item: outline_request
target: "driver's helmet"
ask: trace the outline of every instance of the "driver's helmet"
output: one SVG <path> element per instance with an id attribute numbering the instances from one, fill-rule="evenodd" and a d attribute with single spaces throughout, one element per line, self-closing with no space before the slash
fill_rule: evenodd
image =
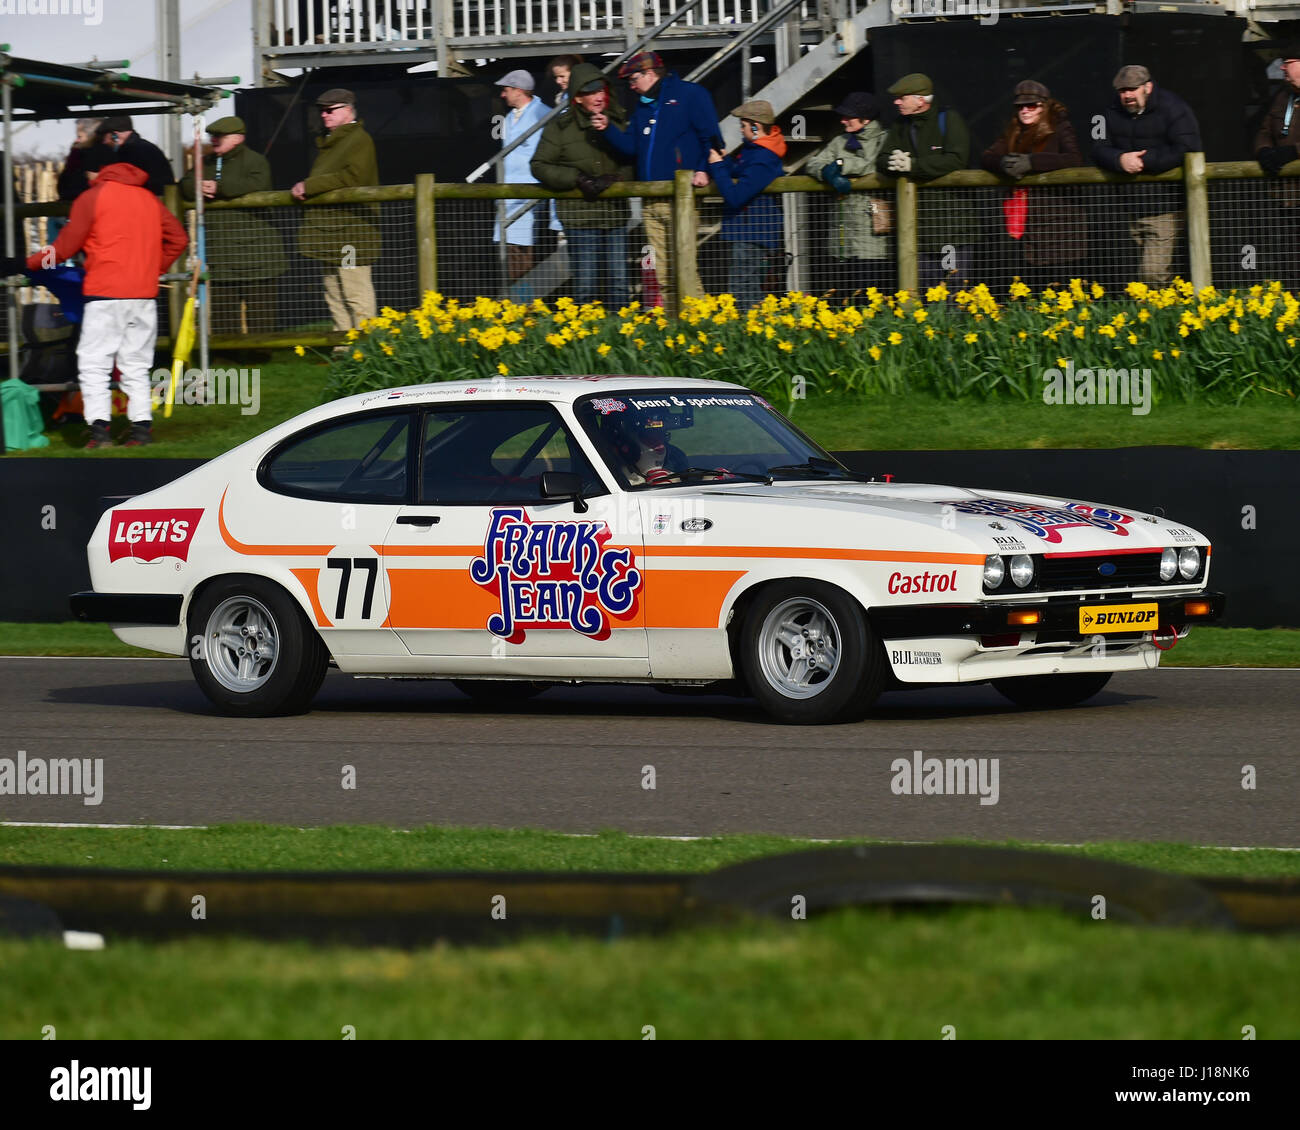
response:
<path id="1" fill-rule="evenodd" d="M 670 437 L 668 413 L 663 408 L 632 409 L 616 421 L 615 448 L 630 469 L 646 479 L 659 477 L 651 472 L 663 472 Z"/>

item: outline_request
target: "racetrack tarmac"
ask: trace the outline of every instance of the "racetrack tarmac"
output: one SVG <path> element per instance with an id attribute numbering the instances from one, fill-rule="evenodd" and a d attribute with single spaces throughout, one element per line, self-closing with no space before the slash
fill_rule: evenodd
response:
<path id="1" fill-rule="evenodd" d="M 1300 844 L 1300 670 L 1163 670 L 1115 675 L 1106 690 L 1084 706 L 1058 711 L 1018 709 L 987 686 L 887 693 L 866 722 L 827 727 L 789 727 L 768 723 L 752 701 L 718 696 L 669 696 L 649 687 L 565 686 L 506 709 L 472 703 L 446 682 L 361 680 L 331 671 L 309 715 L 260 721 L 216 715 L 181 660 L 0 658 L 0 758 L 103 758 L 103 803 L 86 806 L 80 796 L 0 796 L 0 821 L 191 825 L 251 821 L 306 826 L 346 823 L 466 825 L 676 835 L 764 832 L 813 837 L 1021 839 L 1062 843 L 1107 839 L 1294 847 Z M 892 762 L 917 750 L 926 758 L 997 758 L 997 803 L 981 804 L 977 795 L 897 795 Z M 342 788 L 345 766 L 355 767 L 355 789 Z M 1242 788 L 1245 766 L 1254 766 L 1254 789 Z M 642 788 L 647 765 L 654 767 L 655 789 Z"/>

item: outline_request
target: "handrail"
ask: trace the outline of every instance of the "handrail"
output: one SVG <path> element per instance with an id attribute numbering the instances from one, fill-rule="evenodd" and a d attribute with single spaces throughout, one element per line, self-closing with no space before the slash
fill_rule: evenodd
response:
<path id="1" fill-rule="evenodd" d="M 624 62 L 642 50 L 667 28 L 700 4 L 704 0 L 687 0 L 672 14 L 614 60 L 602 68 L 602 73 L 607 75 Z M 530 128 L 488 160 L 471 172 L 466 178 L 466 183 L 472 183 L 494 166 L 499 165 L 506 156 L 544 126 L 564 109 L 564 104 L 553 108 Z"/>
<path id="2" fill-rule="evenodd" d="M 753 40 L 784 20 L 791 10 L 801 7 L 807 0 L 785 0 L 785 2 L 769 11 L 762 19 L 751 25 L 745 32 L 718 49 L 707 59 L 691 71 L 686 77 L 686 81 L 697 82 L 709 74 L 726 58 L 738 50 L 745 47 Z"/>

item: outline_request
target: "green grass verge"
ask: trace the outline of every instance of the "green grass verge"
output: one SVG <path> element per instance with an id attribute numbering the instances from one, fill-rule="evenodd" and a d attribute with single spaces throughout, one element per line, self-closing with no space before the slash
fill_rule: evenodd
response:
<path id="1" fill-rule="evenodd" d="M 634 836 L 612 830 L 593 836 L 571 836 L 545 830 L 425 827 L 407 830 L 370 826 L 343 826 L 301 829 L 267 825 L 227 825 L 201 829 L 173 830 L 152 827 L 117 829 L 0 827 L 0 864 L 83 866 L 129 869 L 258 871 L 273 870 L 375 870 L 703 872 L 742 861 L 821 846 L 802 839 L 760 835 L 733 835 L 686 841 Z M 1183 845 L 1116 842 L 1047 849 L 1182 874 L 1247 877 L 1300 876 L 1300 853 L 1263 849 L 1245 852 Z M 1039 845 L 1009 843 L 1001 846 L 1032 847 Z"/>
<path id="2" fill-rule="evenodd" d="M 1161 403 L 1145 416 L 1135 416 L 1125 407 L 1056 406 L 1017 400 L 948 400 L 913 392 L 905 396 L 848 401 L 815 395 L 795 403 L 792 420 L 828 450 L 965 450 L 1114 448 L 1144 446 L 1180 446 L 1209 449 L 1300 449 L 1300 407 L 1290 400 L 1217 408 L 1180 402 Z"/>
<path id="3" fill-rule="evenodd" d="M 165 419 L 161 408 L 154 410 L 153 444 L 145 447 L 115 447 L 94 452 L 82 451 L 89 433 L 78 417 L 76 423 L 53 425 L 45 431 L 51 442 L 48 447 L 13 453 L 9 457 L 62 458 L 172 458 L 205 459 L 219 455 L 321 402 L 328 367 L 322 362 L 298 358 L 288 351 L 279 351 L 266 361 L 233 354 L 213 357 L 209 363 L 215 368 L 242 368 L 259 371 L 259 400 L 256 413 L 245 414 L 241 404 L 177 405 L 171 417 Z M 114 417 L 112 428 L 115 441 L 123 438 L 128 426 L 124 417 Z"/>
<path id="4" fill-rule="evenodd" d="M 1292 972 L 1300 960 L 1300 938 L 1149 929 L 1076 919 L 1042 908 L 957 908 L 937 911 L 851 910 L 791 922 L 754 922 L 609 943 L 556 935 L 499 948 L 439 945 L 406 951 L 213 938 L 155 944 L 113 940 L 103 952 L 71 952 L 52 942 L 0 941 L 0 964 L 23 972 L 5 980 L 0 1039 L 38 1038 L 44 1025 L 54 1025 L 59 1039 L 134 1038 L 339 1039 L 348 1024 L 359 1038 L 589 1038 L 640 1040 L 649 1024 L 658 1038 L 938 1038 L 949 1024 L 960 1038 L 1237 1039 L 1247 1023 L 1264 1039 L 1300 1037 Z M 807 845 L 778 837 L 738 836 L 688 842 L 634 838 L 617 832 L 581 838 L 531 831 L 365 828 L 293 829 L 232 825 L 200 831 L 0 828 L 0 860 L 9 863 L 64 863 L 163 868 L 408 868 L 696 871 Z M 1295 853 L 1200 850 L 1179 845 L 1099 844 L 1072 850 L 1096 857 L 1203 874 L 1297 874 L 1300 860 Z"/>
<path id="5" fill-rule="evenodd" d="M 1300 938 L 1139 929 L 1106 922 L 1078 922 L 1053 911 L 979 908 L 938 912 L 843 911 L 806 921 L 691 930 L 660 938 L 626 938 L 614 943 L 557 937 L 497 948 L 429 947 L 409 952 L 215 939 L 163 943 L 115 942 L 102 952 L 71 952 L 52 942 L 0 942 L 0 965 L 23 973 L 6 979 L 0 1039 L 38 1039 L 45 1025 L 54 1025 L 59 1039 L 339 1039 L 348 1024 L 359 1038 L 572 1038 L 640 1040 L 651 1025 L 657 1038 L 938 1038 L 952 1024 L 959 1039 L 1240 1039 L 1243 1025 L 1253 1025 L 1260 1039 L 1294 1039 L 1300 1032 L 1294 985 Z"/>
<path id="6" fill-rule="evenodd" d="M 1170 401 L 1156 405 L 1148 416 L 1135 416 L 1125 407 L 1054 406 L 1014 399 L 943 399 L 926 393 L 848 400 L 814 392 L 809 399 L 795 402 L 793 419 L 824 447 L 833 450 L 922 450 L 1104 448 L 1158 445 L 1237 449 L 1300 449 L 1300 404 L 1284 398 L 1229 407 Z M 291 351 L 278 351 L 267 361 L 252 361 L 235 354 L 212 359 L 213 367 L 259 368 L 261 401 L 256 415 L 243 415 L 238 405 L 178 406 L 170 420 L 155 414 L 155 444 L 144 448 L 115 448 L 93 454 L 95 458 L 211 458 L 320 403 L 329 369 L 314 353 L 298 359 Z M 51 447 L 11 454 L 20 457 L 79 457 L 88 432 L 80 423 L 50 430 Z M 125 420 L 117 420 L 114 427 L 125 429 Z"/>
<path id="7" fill-rule="evenodd" d="M 1186 639 L 1164 654 L 1161 665 L 1179 667 L 1222 666 L 1255 667 L 1300 667 L 1300 628 L 1255 629 L 1199 627 Z M 0 656 L 119 656 L 140 657 L 158 654 L 129 646 L 118 641 L 106 625 L 74 622 L 46 623 L 0 622 Z"/>

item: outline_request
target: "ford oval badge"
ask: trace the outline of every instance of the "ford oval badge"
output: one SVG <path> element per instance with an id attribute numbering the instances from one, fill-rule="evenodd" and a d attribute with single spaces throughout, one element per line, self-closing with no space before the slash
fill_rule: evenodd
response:
<path id="1" fill-rule="evenodd" d="M 712 527 L 712 521 L 706 518 L 690 518 L 681 522 L 680 527 L 683 531 L 690 533 L 701 532 L 706 531 Z"/>
<path id="2" fill-rule="evenodd" d="M 1115 574 L 1116 570 L 1116 565 L 1112 562 L 1107 561 L 1098 566 L 1098 572 L 1103 576 L 1109 577 Z"/>

